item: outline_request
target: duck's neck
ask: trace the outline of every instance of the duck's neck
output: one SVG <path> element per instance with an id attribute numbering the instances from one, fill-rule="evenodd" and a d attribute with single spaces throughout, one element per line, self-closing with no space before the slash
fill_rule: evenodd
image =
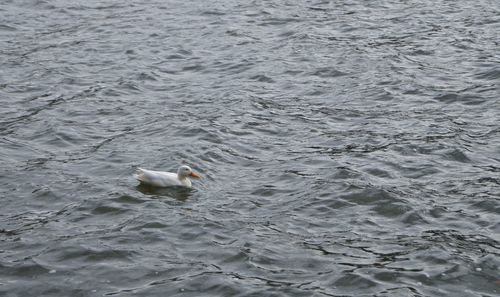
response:
<path id="1" fill-rule="evenodd" d="M 186 186 L 187 187 L 191 187 L 191 183 L 190 179 L 186 176 L 178 175 L 178 179 L 182 185 Z"/>

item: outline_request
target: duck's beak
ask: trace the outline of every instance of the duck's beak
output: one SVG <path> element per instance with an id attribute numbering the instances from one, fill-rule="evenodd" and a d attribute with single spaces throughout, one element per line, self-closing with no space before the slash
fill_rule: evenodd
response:
<path id="1" fill-rule="evenodd" d="M 201 178 L 200 175 L 196 174 L 198 173 L 192 172 L 188 175 L 195 178 Z"/>

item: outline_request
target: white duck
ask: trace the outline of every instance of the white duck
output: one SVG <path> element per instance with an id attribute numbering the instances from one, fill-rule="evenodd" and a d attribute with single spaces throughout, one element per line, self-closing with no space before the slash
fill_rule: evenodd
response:
<path id="1" fill-rule="evenodd" d="M 191 182 L 188 177 L 200 178 L 200 176 L 192 170 L 189 166 L 184 165 L 179 167 L 177 173 L 167 172 L 148 170 L 140 168 L 137 168 L 137 173 L 133 176 L 142 183 L 148 185 L 160 187 L 181 186 L 191 188 Z"/>

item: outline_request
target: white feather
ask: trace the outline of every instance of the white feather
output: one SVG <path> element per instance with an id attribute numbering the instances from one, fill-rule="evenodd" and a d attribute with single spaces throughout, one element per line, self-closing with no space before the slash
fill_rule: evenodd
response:
<path id="1" fill-rule="evenodd" d="M 191 188 L 191 182 L 188 176 L 198 176 L 187 166 L 181 166 L 177 173 L 157 171 L 149 170 L 141 168 L 137 168 L 137 172 L 133 176 L 142 183 L 148 185 L 160 187 L 181 186 Z"/>

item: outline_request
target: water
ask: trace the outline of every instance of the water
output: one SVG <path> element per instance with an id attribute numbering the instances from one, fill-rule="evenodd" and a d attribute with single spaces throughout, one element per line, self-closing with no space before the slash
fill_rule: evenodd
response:
<path id="1" fill-rule="evenodd" d="M 23 1 L 13 0 L 0 3 L 0 197 L 0 296 L 498 296 L 500 288 L 500 154 L 499 103 L 500 59 L 498 39 L 500 12 L 497 1 L 218 1 L 214 3 L 203 1 Z M 204 177 L 194 182 L 194 190 L 156 189 L 137 185 L 131 176 L 136 167 L 173 171 L 181 164 L 189 164 Z"/>

